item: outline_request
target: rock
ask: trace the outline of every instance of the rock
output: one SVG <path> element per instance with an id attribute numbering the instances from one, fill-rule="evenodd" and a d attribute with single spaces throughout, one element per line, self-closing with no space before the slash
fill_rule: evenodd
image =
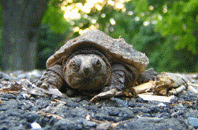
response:
<path id="1" fill-rule="evenodd" d="M 133 111 L 129 108 L 121 108 L 123 107 L 119 108 L 120 107 L 116 108 L 118 107 L 105 107 L 103 108 L 102 109 L 102 110 L 96 114 L 96 119 L 101 120 L 105 120 L 117 122 L 122 120 L 126 120 L 132 118 L 134 118 L 134 114 Z"/>
<path id="2" fill-rule="evenodd" d="M 45 127 L 49 121 L 49 118 L 45 117 L 40 117 L 38 121 L 38 123 L 42 126 L 40 127 Z"/>
<path id="3" fill-rule="evenodd" d="M 192 117 L 191 117 L 187 118 L 188 125 L 189 124 L 195 128 L 196 130 L 198 127 L 198 118 Z"/>
<path id="4" fill-rule="evenodd" d="M 37 108 L 39 109 L 45 108 L 50 104 L 50 100 L 47 98 L 41 98 L 37 100 L 36 99 L 35 106 L 39 107 Z"/>
<path id="5" fill-rule="evenodd" d="M 106 104 L 105 105 L 105 106 L 109 106 L 109 107 L 113 106 L 120 107 L 128 107 L 128 101 L 126 100 L 122 100 L 118 98 L 111 98 L 111 99 L 103 101 L 100 101 Z"/>
<path id="6" fill-rule="evenodd" d="M 105 123 L 100 123 L 102 124 L 97 125 L 96 129 L 101 130 L 106 130 L 110 129 L 111 125 L 111 123 L 109 122 L 103 122 Z"/>
<path id="7" fill-rule="evenodd" d="M 30 72 L 27 74 L 31 77 L 38 78 L 38 79 L 41 78 L 42 72 L 41 72 L 37 70 L 34 70 Z"/>
<path id="8" fill-rule="evenodd" d="M 138 130 L 151 130 L 155 129 L 158 130 L 162 129 L 167 130 L 167 129 L 182 130 L 187 130 L 187 129 L 186 125 L 181 123 L 176 119 L 172 118 L 174 119 L 171 119 L 167 120 L 169 119 L 155 118 L 148 118 L 144 117 L 137 120 L 131 119 L 129 121 L 125 121 L 121 122 L 120 123 L 115 129 L 115 130 L 124 129 L 129 129 L 127 128 Z"/>
<path id="9" fill-rule="evenodd" d="M 80 129 L 85 128 L 96 127 L 96 123 L 89 121 L 86 120 L 82 118 L 74 118 L 70 117 L 60 120 L 56 123 L 55 122 L 54 129 L 61 129 L 59 130 L 64 129 Z"/>
<path id="10" fill-rule="evenodd" d="M 193 117 L 198 118 L 198 110 L 190 110 L 192 111 L 187 111 L 185 114 L 185 115 L 188 119 L 188 117 Z"/>
<path id="11" fill-rule="evenodd" d="M 0 72 L 0 80 L 11 81 L 11 77 L 9 75 L 2 72 Z"/>
<path id="12" fill-rule="evenodd" d="M 32 123 L 33 122 L 40 117 L 39 116 L 36 112 L 28 112 L 24 114 L 24 118 L 26 118 L 28 122 Z"/>
<path id="13" fill-rule="evenodd" d="M 157 114 L 157 117 L 160 118 L 166 119 L 170 118 L 170 114 L 166 112 L 161 113 Z"/>
<path id="14" fill-rule="evenodd" d="M 12 99 L 16 99 L 16 96 L 12 94 L 3 94 L 2 96 L 3 98 Z"/>
<path id="15" fill-rule="evenodd" d="M 166 104 L 162 103 L 160 103 L 159 102 L 158 107 L 166 107 Z"/>
<path id="16" fill-rule="evenodd" d="M 27 78 L 27 74 L 21 74 L 16 77 L 19 79 L 23 79 Z"/>
<path id="17" fill-rule="evenodd" d="M 80 108 L 76 107 L 78 108 L 66 109 L 63 111 L 65 117 L 82 117 L 82 118 L 89 114 L 90 112 L 83 108 Z"/>
<path id="18" fill-rule="evenodd" d="M 32 124 L 31 122 L 31 129 L 34 130 L 39 130 L 40 129 L 41 130 L 42 128 L 37 122 L 33 122 Z"/>

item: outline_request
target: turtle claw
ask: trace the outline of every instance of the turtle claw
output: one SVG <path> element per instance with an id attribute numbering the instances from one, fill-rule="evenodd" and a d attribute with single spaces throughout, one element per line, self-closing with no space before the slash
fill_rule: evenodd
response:
<path id="1" fill-rule="evenodd" d="M 104 92 L 102 92 L 94 96 L 89 102 L 89 104 L 94 103 L 102 99 L 107 99 L 115 96 L 117 91 L 116 89 L 111 89 L 111 90 Z"/>

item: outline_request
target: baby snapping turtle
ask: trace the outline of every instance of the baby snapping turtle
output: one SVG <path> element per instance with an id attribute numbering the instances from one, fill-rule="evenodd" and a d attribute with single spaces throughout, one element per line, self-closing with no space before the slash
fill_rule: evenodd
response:
<path id="1" fill-rule="evenodd" d="M 64 87 L 75 89 L 83 93 L 84 92 L 91 94 L 97 92 L 102 92 L 92 98 L 91 102 L 96 100 L 99 98 L 105 98 L 115 96 L 117 91 L 121 91 L 134 86 L 137 81 L 141 82 L 143 80 L 148 77 L 148 73 L 145 77 L 142 73 L 146 68 L 149 63 L 149 60 L 145 54 L 138 51 L 133 48 L 133 46 L 125 42 L 125 40 L 121 38 L 117 39 L 112 38 L 101 31 L 97 30 L 90 30 L 82 35 L 70 40 L 51 56 L 46 62 L 47 70 L 37 85 L 43 88 L 55 90 L 60 90 Z"/>

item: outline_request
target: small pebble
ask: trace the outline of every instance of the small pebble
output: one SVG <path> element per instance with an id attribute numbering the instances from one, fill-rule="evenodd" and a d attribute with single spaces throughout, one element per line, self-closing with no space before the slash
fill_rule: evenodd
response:
<path id="1" fill-rule="evenodd" d="M 166 104 L 162 103 L 160 103 L 159 102 L 158 107 L 166 107 Z"/>
<path id="2" fill-rule="evenodd" d="M 41 130 L 42 129 L 40 125 L 36 122 L 32 122 L 34 123 L 31 123 L 31 129 L 34 130 Z"/>

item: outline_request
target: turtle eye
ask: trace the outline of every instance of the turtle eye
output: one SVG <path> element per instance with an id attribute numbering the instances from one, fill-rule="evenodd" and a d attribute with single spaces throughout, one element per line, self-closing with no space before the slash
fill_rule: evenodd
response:
<path id="1" fill-rule="evenodd" d="M 96 71 L 99 71 L 101 68 L 101 63 L 99 59 L 94 58 L 94 59 L 91 60 L 93 67 Z"/>
<path id="2" fill-rule="evenodd" d="M 95 64 L 97 67 L 101 66 L 101 63 L 98 58 Z"/>
<path id="3" fill-rule="evenodd" d="M 76 63 L 73 61 L 72 60 L 71 64 L 70 64 L 72 68 L 75 68 L 76 67 Z"/>
<path id="4" fill-rule="evenodd" d="M 79 59 L 75 60 L 74 60 L 70 62 L 70 66 L 76 73 L 79 69 L 81 64 L 81 60 Z"/>

